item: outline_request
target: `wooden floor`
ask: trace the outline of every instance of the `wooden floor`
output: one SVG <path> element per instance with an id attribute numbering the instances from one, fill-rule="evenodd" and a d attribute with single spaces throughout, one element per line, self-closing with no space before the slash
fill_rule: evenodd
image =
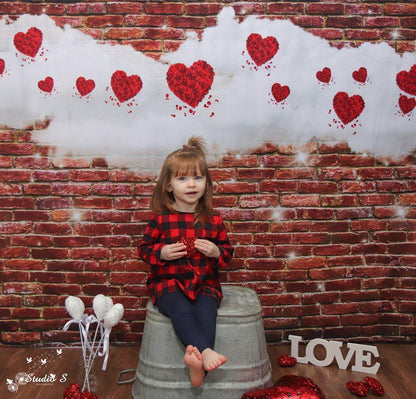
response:
<path id="1" fill-rule="evenodd" d="M 60 354 L 58 348 L 36 348 L 0 347 L 0 398 L 5 399 L 61 399 L 65 389 L 71 382 L 78 382 L 80 366 L 81 348 L 63 347 Z M 385 386 L 385 399 L 415 399 L 416 357 L 416 344 L 376 344 L 381 356 L 377 359 L 381 365 L 376 377 Z M 362 381 L 367 374 L 351 371 L 350 367 L 346 370 L 339 370 L 335 364 L 328 367 L 322 367 L 299 364 L 290 368 L 282 368 L 278 366 L 276 358 L 281 354 L 290 354 L 290 345 L 277 345 L 268 347 L 273 373 L 273 381 L 286 374 L 296 374 L 311 378 L 319 385 L 325 394 L 327 399 L 354 399 L 345 386 L 348 380 Z M 138 361 L 139 347 L 111 347 L 108 365 L 106 372 L 98 371 L 99 379 L 99 385 L 97 393 L 101 399 L 131 399 L 132 383 L 118 386 L 116 382 L 120 371 L 128 369 L 135 369 Z M 17 374 L 22 372 L 31 375 L 40 380 L 32 381 L 25 385 L 18 385 L 18 392 L 9 392 L 8 387 L 8 380 L 15 380 Z M 124 375 L 126 379 L 134 377 L 134 373 Z M 369 394 L 367 398 L 376 398 L 375 394 Z"/>

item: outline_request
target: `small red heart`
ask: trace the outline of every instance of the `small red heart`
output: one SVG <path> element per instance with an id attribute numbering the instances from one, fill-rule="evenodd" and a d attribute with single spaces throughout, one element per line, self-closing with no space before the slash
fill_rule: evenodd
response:
<path id="1" fill-rule="evenodd" d="M 291 356 L 285 355 L 280 355 L 277 359 L 279 366 L 284 367 L 290 367 L 294 366 L 297 362 L 296 358 Z"/>
<path id="2" fill-rule="evenodd" d="M 180 240 L 186 247 L 187 257 L 190 258 L 196 255 L 197 253 L 197 251 L 194 246 L 194 243 L 196 239 L 195 237 L 185 237 Z"/>
<path id="3" fill-rule="evenodd" d="M 80 399 L 100 399 L 97 395 L 88 391 L 83 391 L 82 393 L 81 391 Z"/>
<path id="4" fill-rule="evenodd" d="M 316 72 L 316 76 L 318 80 L 324 83 L 328 83 L 330 81 L 331 77 L 331 70 L 327 67 L 326 67 L 321 71 Z"/>
<path id="5" fill-rule="evenodd" d="M 14 44 L 17 50 L 26 55 L 31 57 L 35 57 L 42 43 L 43 37 L 42 31 L 35 27 L 31 27 L 27 32 L 28 33 L 18 32 L 14 37 Z"/>
<path id="6" fill-rule="evenodd" d="M 384 396 L 385 391 L 381 383 L 376 379 L 372 377 L 366 377 L 365 376 L 364 381 L 373 392 L 378 396 Z"/>
<path id="7" fill-rule="evenodd" d="M 0 59 L 0 75 L 3 74 L 3 73 L 5 69 L 5 61 L 2 59 Z"/>
<path id="8" fill-rule="evenodd" d="M 414 109 L 416 105 L 416 101 L 414 98 L 410 98 L 404 95 L 400 95 L 398 103 L 400 108 L 404 115 L 410 112 Z"/>
<path id="9" fill-rule="evenodd" d="M 412 95 L 416 95 L 416 64 L 414 64 L 411 68 L 409 72 L 405 71 L 400 71 L 396 76 L 396 82 L 399 88 L 405 92 Z"/>
<path id="10" fill-rule="evenodd" d="M 279 44 L 275 37 L 269 36 L 263 39 L 261 35 L 256 33 L 251 33 L 248 37 L 246 41 L 246 47 L 248 52 L 250 56 L 257 66 L 260 66 L 265 63 L 272 58 L 273 58 L 279 49 Z"/>
<path id="11" fill-rule="evenodd" d="M 349 391 L 355 395 L 360 397 L 364 397 L 365 396 L 369 393 L 369 389 L 368 385 L 363 382 L 358 382 L 348 381 L 346 385 Z"/>
<path id="12" fill-rule="evenodd" d="M 174 64 L 170 66 L 167 72 L 166 79 L 170 90 L 181 100 L 194 108 L 199 104 L 209 91 L 212 85 L 215 74 L 213 68 L 206 61 L 198 60 L 189 67 L 187 68 L 184 64 L 180 63 Z"/>
<path id="13" fill-rule="evenodd" d="M 362 67 L 358 69 L 360 70 L 355 71 L 352 73 L 352 77 L 357 81 L 361 83 L 363 83 L 366 81 L 367 77 L 367 69 L 363 67 Z"/>
<path id="14" fill-rule="evenodd" d="M 114 93 L 120 102 L 122 103 L 132 98 L 138 94 L 142 88 L 143 84 L 141 79 L 138 75 L 134 75 L 128 76 L 124 71 L 118 70 L 113 73 L 111 80 L 111 86 Z"/>
<path id="15" fill-rule="evenodd" d="M 345 125 L 349 123 L 358 117 L 364 109 L 365 105 L 364 101 L 360 95 L 354 95 L 349 97 L 347 93 L 343 92 L 338 92 L 333 99 L 333 106 L 336 113 L 339 118 L 343 123 Z"/>
<path id="16" fill-rule="evenodd" d="M 79 77 L 76 81 L 76 85 L 77 89 L 81 96 L 84 96 L 90 93 L 95 88 L 95 84 L 94 80 L 90 79 L 88 80 L 83 77 Z"/>
<path id="17" fill-rule="evenodd" d="M 54 82 L 53 78 L 48 76 L 43 80 L 39 81 L 38 84 L 39 89 L 45 92 L 50 93 L 52 90 L 54 86 Z"/>
<path id="18" fill-rule="evenodd" d="M 280 102 L 284 100 L 289 96 L 290 92 L 290 88 L 287 86 L 282 86 L 278 83 L 274 83 L 271 90 L 273 96 L 277 102 Z"/>

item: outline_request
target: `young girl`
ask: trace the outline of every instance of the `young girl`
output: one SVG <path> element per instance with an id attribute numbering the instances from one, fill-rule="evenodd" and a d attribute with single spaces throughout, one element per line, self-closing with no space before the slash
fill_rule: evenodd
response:
<path id="1" fill-rule="evenodd" d="M 191 137 L 186 145 L 168 155 L 162 167 L 161 173 L 151 200 L 152 215 L 138 249 L 142 259 L 152 267 L 147 283 L 152 301 L 164 315 L 171 319 L 175 332 L 185 348 L 184 363 L 189 367 L 191 383 L 195 386 L 202 385 L 206 372 L 214 370 L 227 361 L 225 356 L 214 351 L 217 312 L 222 296 L 219 275 L 219 268 L 225 265 L 232 257 L 233 252 L 221 216 L 212 210 L 212 182 L 205 157 L 206 152 L 203 140 L 198 137 Z"/>

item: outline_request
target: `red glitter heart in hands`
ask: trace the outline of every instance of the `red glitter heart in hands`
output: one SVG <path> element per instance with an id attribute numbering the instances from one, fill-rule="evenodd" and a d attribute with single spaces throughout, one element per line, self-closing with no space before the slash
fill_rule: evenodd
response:
<path id="1" fill-rule="evenodd" d="M 366 377 L 365 376 L 364 381 L 373 392 L 378 396 L 384 396 L 384 389 L 381 383 L 376 379 L 372 377 Z"/>
<path id="2" fill-rule="evenodd" d="M 122 103 L 132 98 L 138 94 L 142 88 L 143 84 L 141 79 L 138 75 L 134 75 L 128 76 L 124 71 L 118 70 L 113 73 L 111 80 L 111 85 L 112 89 L 118 100 Z"/>
<path id="3" fill-rule="evenodd" d="M 412 95 L 416 95 L 416 64 L 414 64 L 411 68 L 409 72 L 405 71 L 400 71 L 396 76 L 396 82 L 399 88 L 405 92 Z"/>
<path id="4" fill-rule="evenodd" d="M 360 115 L 364 109 L 365 105 L 364 101 L 360 95 L 354 95 L 350 97 L 347 93 L 343 92 L 338 92 L 333 99 L 333 106 L 335 111 L 337 115 L 344 125 L 349 123 Z"/>
<path id="5" fill-rule="evenodd" d="M 28 33 L 19 32 L 15 35 L 13 41 L 16 48 L 21 53 L 31 57 L 35 57 L 42 43 L 43 37 L 42 31 L 35 27 L 31 27 L 27 32 Z"/>
<path id="6" fill-rule="evenodd" d="M 414 109 L 416 105 L 416 101 L 414 98 L 410 98 L 404 95 L 400 95 L 398 103 L 400 108 L 404 115 L 410 112 Z"/>
<path id="7" fill-rule="evenodd" d="M 290 92 L 290 88 L 287 86 L 282 86 L 278 83 L 274 83 L 276 84 L 273 84 L 271 91 L 274 98 L 277 102 L 280 102 L 284 100 L 289 96 Z"/>
<path id="8" fill-rule="evenodd" d="M 93 79 L 88 79 L 88 80 L 83 77 L 79 77 L 76 81 L 76 87 L 81 96 L 84 96 L 88 94 L 93 91 L 95 87 L 95 83 Z"/>
<path id="9" fill-rule="evenodd" d="M 350 392 L 357 396 L 362 397 L 366 396 L 369 392 L 369 388 L 368 385 L 363 382 L 357 382 L 349 381 L 345 384 Z"/>
<path id="10" fill-rule="evenodd" d="M 54 82 L 53 78 L 48 76 L 43 80 L 39 81 L 38 84 L 39 89 L 45 92 L 49 93 L 53 90 L 54 84 Z"/>
<path id="11" fill-rule="evenodd" d="M 2 59 L 0 59 L 0 75 L 3 74 L 3 73 L 5 69 L 5 61 Z"/>
<path id="12" fill-rule="evenodd" d="M 363 83 L 366 81 L 367 77 L 367 69 L 363 67 L 362 67 L 358 70 L 353 72 L 352 75 L 353 79 L 357 81 L 358 82 Z"/>
<path id="13" fill-rule="evenodd" d="M 256 33 L 251 33 L 248 37 L 246 41 L 246 47 L 248 52 L 250 56 L 257 66 L 260 66 L 265 63 L 272 58 L 273 58 L 279 49 L 279 44 L 275 37 L 269 36 L 263 39 L 261 35 Z"/>
<path id="14" fill-rule="evenodd" d="M 185 237 L 180 240 L 186 247 L 186 252 L 187 252 L 186 256 L 189 258 L 194 256 L 196 255 L 198 251 L 196 250 L 194 245 L 196 238 L 194 237 Z"/>
<path id="15" fill-rule="evenodd" d="M 296 358 L 291 356 L 285 355 L 280 355 L 277 359 L 279 366 L 284 367 L 290 367 L 294 366 L 297 362 Z"/>
<path id="16" fill-rule="evenodd" d="M 209 91 L 212 85 L 215 74 L 213 68 L 206 62 L 202 60 L 198 60 L 188 68 L 184 64 L 180 63 L 174 64 L 170 66 L 167 72 L 166 79 L 170 90 L 182 101 L 194 108 L 199 104 Z"/>
<path id="17" fill-rule="evenodd" d="M 320 71 L 316 72 L 316 76 L 318 80 L 324 83 L 329 83 L 329 82 L 331 78 L 331 71 L 327 66 Z"/>

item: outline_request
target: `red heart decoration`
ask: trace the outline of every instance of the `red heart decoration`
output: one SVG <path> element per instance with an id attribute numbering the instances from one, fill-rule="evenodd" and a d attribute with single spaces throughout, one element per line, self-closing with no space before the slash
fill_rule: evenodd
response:
<path id="1" fill-rule="evenodd" d="M 263 39 L 261 35 L 256 33 L 251 33 L 248 37 L 246 41 L 246 47 L 248 52 L 250 56 L 257 66 L 260 66 L 265 63 L 272 58 L 276 54 L 279 49 L 279 44 L 275 37 L 269 36 Z"/>
<path id="2" fill-rule="evenodd" d="M 39 81 L 38 84 L 39 89 L 45 92 L 50 93 L 52 90 L 54 85 L 54 81 L 53 78 L 48 76 L 43 80 Z"/>
<path id="3" fill-rule="evenodd" d="M 5 69 L 5 61 L 2 59 L 0 59 L 0 75 L 3 74 L 3 73 Z"/>
<path id="4" fill-rule="evenodd" d="M 88 391 L 83 391 L 82 393 L 81 391 L 80 399 L 100 399 L 97 395 Z"/>
<path id="5" fill-rule="evenodd" d="M 346 385 L 349 391 L 355 395 L 360 397 L 364 397 L 365 396 L 369 393 L 369 389 L 368 385 L 363 382 L 358 382 L 348 381 Z"/>
<path id="6" fill-rule="evenodd" d="M 79 77 L 76 81 L 76 87 L 81 96 L 84 96 L 90 93 L 95 88 L 95 84 L 94 80 L 90 79 L 88 80 L 83 77 Z"/>
<path id="7" fill-rule="evenodd" d="M 118 70 L 113 73 L 111 80 L 111 85 L 112 89 L 118 100 L 122 103 L 130 99 L 138 94 L 142 88 L 143 84 L 141 79 L 138 75 L 134 75 L 128 76 L 124 71 Z"/>
<path id="8" fill-rule="evenodd" d="M 416 100 L 413 98 L 406 97 L 405 95 L 400 95 L 398 103 L 400 108 L 404 115 L 410 112 L 415 108 L 416 104 Z"/>
<path id="9" fill-rule="evenodd" d="M 212 85 L 215 73 L 212 67 L 206 62 L 202 60 L 198 60 L 188 68 L 184 64 L 180 63 L 174 64 L 170 66 L 167 72 L 166 79 L 170 90 L 181 100 L 194 108 L 198 105 L 209 91 Z"/>
<path id="10" fill-rule="evenodd" d="M 279 366 L 284 367 L 289 367 L 294 366 L 297 362 L 296 358 L 291 356 L 285 355 L 280 355 L 277 359 Z"/>
<path id="11" fill-rule="evenodd" d="M 333 106 L 336 113 L 339 118 L 343 123 L 345 125 L 349 123 L 360 115 L 363 110 L 365 106 L 365 102 L 360 95 L 354 95 L 349 97 L 347 93 L 343 92 L 338 92 L 333 99 Z"/>
<path id="12" fill-rule="evenodd" d="M 396 76 L 396 82 L 399 88 L 405 92 L 412 95 L 416 95 L 416 64 L 414 64 L 411 68 L 409 72 L 405 71 L 400 71 Z"/>
<path id="13" fill-rule="evenodd" d="M 186 247 L 187 257 L 189 258 L 195 256 L 197 253 L 197 251 L 194 246 L 194 243 L 196 239 L 195 237 L 185 237 L 180 240 L 180 242 L 184 243 Z"/>
<path id="14" fill-rule="evenodd" d="M 287 86 L 282 86 L 278 83 L 274 83 L 271 90 L 273 96 L 277 102 L 280 102 L 284 100 L 289 96 L 290 92 L 290 88 Z"/>
<path id="15" fill-rule="evenodd" d="M 325 396 L 319 386 L 314 383 L 312 379 L 306 377 L 294 375 L 285 375 L 278 380 L 273 387 L 262 389 L 253 390 L 243 395 L 241 399 L 325 399 Z"/>
<path id="16" fill-rule="evenodd" d="M 362 67 L 358 70 L 353 72 L 352 75 L 353 79 L 359 82 L 363 83 L 366 81 L 367 77 L 367 69 L 363 67 Z"/>
<path id="17" fill-rule="evenodd" d="M 63 399 L 80 399 L 81 395 L 81 388 L 79 384 L 71 384 L 66 388 L 64 392 Z"/>
<path id="18" fill-rule="evenodd" d="M 43 36 L 42 31 L 35 27 L 31 27 L 27 32 L 28 33 L 18 32 L 14 37 L 14 44 L 17 50 L 26 55 L 31 57 L 35 57 L 42 43 Z"/>
<path id="19" fill-rule="evenodd" d="M 324 83 L 328 83 L 330 81 L 331 75 L 331 70 L 327 67 L 326 67 L 321 71 L 316 72 L 316 76 L 318 80 Z"/>
<path id="20" fill-rule="evenodd" d="M 376 379 L 372 377 L 366 377 L 365 376 L 364 381 L 373 392 L 378 396 L 384 396 L 384 389 L 381 383 Z"/>

